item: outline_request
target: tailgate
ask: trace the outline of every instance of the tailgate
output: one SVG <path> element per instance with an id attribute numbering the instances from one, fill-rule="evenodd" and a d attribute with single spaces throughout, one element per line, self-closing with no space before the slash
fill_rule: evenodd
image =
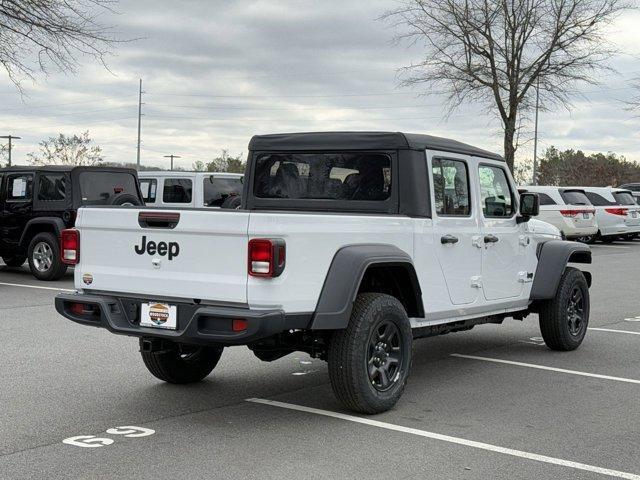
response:
<path id="1" fill-rule="evenodd" d="M 585 228 L 592 227 L 596 225 L 595 214 L 595 210 L 591 208 L 592 209 L 578 209 L 576 215 L 574 215 L 574 223 L 576 227 Z"/>
<path id="2" fill-rule="evenodd" d="M 636 226 L 640 225 L 640 214 L 638 209 L 636 208 L 629 208 L 628 213 L 625 220 L 625 224 L 629 226 Z"/>
<path id="3" fill-rule="evenodd" d="M 249 213 L 235 210 L 155 210 L 120 208 L 84 208 L 79 210 L 76 226 L 80 232 L 80 261 L 75 270 L 75 283 L 78 289 L 131 294 L 155 298 L 168 297 L 246 303 L 247 265 L 247 236 Z"/>

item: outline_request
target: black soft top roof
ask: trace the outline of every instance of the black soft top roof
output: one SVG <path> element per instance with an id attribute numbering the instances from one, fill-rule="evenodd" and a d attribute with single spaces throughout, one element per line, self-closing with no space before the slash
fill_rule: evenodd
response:
<path id="1" fill-rule="evenodd" d="M 135 169 L 126 167 L 104 166 L 81 166 L 59 165 L 31 166 L 15 165 L 15 166 L 0 168 L 0 173 L 17 172 L 31 172 L 42 171 L 65 172 L 70 172 L 75 170 L 96 171 L 135 172 Z"/>
<path id="2" fill-rule="evenodd" d="M 434 150 L 469 155 L 503 161 L 500 155 L 453 140 L 429 135 L 397 132 L 310 132 L 306 133 L 292 133 L 261 135 L 254 136 L 249 143 L 249 150 L 256 151 L 304 151 L 367 150 Z"/>

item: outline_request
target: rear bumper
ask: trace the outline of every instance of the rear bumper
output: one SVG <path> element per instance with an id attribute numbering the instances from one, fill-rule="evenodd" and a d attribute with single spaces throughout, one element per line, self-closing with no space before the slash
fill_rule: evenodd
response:
<path id="1" fill-rule="evenodd" d="M 568 228 L 561 231 L 565 234 L 567 239 L 574 239 L 586 236 L 595 235 L 598 231 L 597 225 L 592 227 L 578 227 Z"/>
<path id="2" fill-rule="evenodd" d="M 65 317 L 79 324 L 104 328 L 116 334 L 140 337 L 159 338 L 171 341 L 188 344 L 215 345 L 227 346 L 236 345 L 245 345 L 290 329 L 306 329 L 311 319 L 311 314 L 286 314 L 280 310 L 253 310 L 245 308 L 191 304 L 178 304 L 177 330 L 172 330 L 139 326 L 139 304 L 149 299 L 137 299 L 85 294 L 58 294 L 55 299 L 56 310 Z M 80 315 L 73 312 L 70 306 L 75 303 L 81 303 L 92 307 L 92 312 Z M 232 319 L 245 319 L 247 328 L 239 333 L 232 330 Z"/>
<path id="3" fill-rule="evenodd" d="M 601 236 L 605 237 L 610 236 L 616 236 L 635 233 L 640 233 L 640 226 L 628 226 L 623 223 L 618 225 L 608 226 L 604 226 L 600 228 L 600 232 Z"/>

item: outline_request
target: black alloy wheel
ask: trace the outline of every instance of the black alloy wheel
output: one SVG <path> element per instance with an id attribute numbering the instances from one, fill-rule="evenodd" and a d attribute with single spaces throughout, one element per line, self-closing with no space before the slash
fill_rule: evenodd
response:
<path id="1" fill-rule="evenodd" d="M 368 350 L 367 369 L 372 386 L 378 391 L 385 392 L 394 386 L 400 378 L 400 373 L 404 365 L 402 338 L 398 328 L 393 322 L 387 320 L 383 320 L 372 330 L 368 344 Z"/>
<path id="2" fill-rule="evenodd" d="M 569 333 L 574 337 L 580 337 L 583 333 L 586 323 L 584 320 L 584 297 L 581 287 L 575 286 L 571 292 L 567 308 L 567 318 Z"/>

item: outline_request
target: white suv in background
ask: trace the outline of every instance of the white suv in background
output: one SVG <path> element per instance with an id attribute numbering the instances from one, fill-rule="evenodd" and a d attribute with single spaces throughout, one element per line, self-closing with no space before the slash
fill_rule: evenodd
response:
<path id="1" fill-rule="evenodd" d="M 636 237 L 640 231 L 640 206 L 637 205 L 631 191 L 627 190 L 608 187 L 583 187 L 587 197 L 593 205 L 596 211 L 596 218 L 598 225 L 598 237 L 605 242 L 611 242 L 621 237 L 630 240 Z M 587 241 L 594 241 L 596 238 L 588 238 Z"/>
<path id="2" fill-rule="evenodd" d="M 243 174 L 227 173 L 194 172 L 160 171 L 147 171 L 138 173 L 141 190 L 146 206 L 200 208 L 207 207 L 222 208 L 239 208 L 242 191 Z"/>
<path id="3" fill-rule="evenodd" d="M 548 186 L 526 186 L 518 189 L 522 192 L 530 192 L 538 194 L 540 201 L 540 211 L 538 219 L 551 224 L 558 228 L 567 239 L 577 239 L 583 237 L 593 236 L 599 231 L 596 221 L 595 210 L 588 199 L 583 189 L 575 188 Z"/>

